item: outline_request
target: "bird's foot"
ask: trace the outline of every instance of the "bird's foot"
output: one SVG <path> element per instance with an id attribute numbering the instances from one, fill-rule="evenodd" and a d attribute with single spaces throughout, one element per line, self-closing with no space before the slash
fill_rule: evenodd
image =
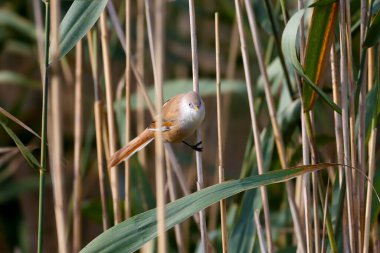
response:
<path id="1" fill-rule="evenodd" d="M 201 152 L 203 151 L 203 147 L 200 147 L 200 146 L 202 143 L 202 141 L 199 142 L 194 145 L 192 145 L 184 141 L 183 142 L 184 144 L 190 147 L 194 150 L 199 151 L 197 152 Z"/>

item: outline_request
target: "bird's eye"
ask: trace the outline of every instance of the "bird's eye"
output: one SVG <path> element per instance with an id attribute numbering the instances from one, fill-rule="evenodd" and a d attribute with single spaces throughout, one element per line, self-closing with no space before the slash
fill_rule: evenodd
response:
<path id="1" fill-rule="evenodd" d="M 192 103 L 189 103 L 189 107 L 192 107 L 191 104 Z"/>

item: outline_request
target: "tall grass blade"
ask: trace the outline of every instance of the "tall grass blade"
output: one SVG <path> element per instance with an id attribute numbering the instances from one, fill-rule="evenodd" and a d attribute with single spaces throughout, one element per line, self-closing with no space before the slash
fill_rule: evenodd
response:
<path id="1" fill-rule="evenodd" d="M 166 205 L 166 216 L 165 229 L 168 230 L 191 216 L 195 213 L 221 200 L 232 196 L 244 191 L 275 183 L 283 182 L 298 176 L 335 165 L 330 163 L 321 163 L 323 164 L 302 166 L 285 170 L 279 170 L 238 180 L 234 180 L 220 184 L 214 185 L 184 197 Z M 148 241 L 157 236 L 157 224 L 156 209 L 153 209 L 133 217 L 115 226 L 101 234 L 86 246 L 80 253 L 99 252 L 133 252 L 137 250 Z"/>
<path id="2" fill-rule="evenodd" d="M 297 30 L 305 11 L 304 10 L 300 10 L 293 15 L 287 24 L 284 30 L 282 38 L 282 49 L 285 55 L 285 56 L 292 65 L 299 75 L 303 77 L 306 82 L 305 83 L 312 87 L 313 90 L 333 109 L 341 115 L 341 108 L 333 102 L 333 100 L 318 87 L 305 73 L 298 59 L 296 43 L 297 39 Z"/>
<path id="3" fill-rule="evenodd" d="M 328 63 L 333 36 L 336 27 L 337 13 L 337 3 L 332 3 L 334 4 L 319 6 L 314 8 L 306 47 L 304 66 L 304 72 L 316 85 L 321 86 L 328 66 L 327 61 Z M 305 112 L 311 110 L 316 100 L 316 95 L 311 86 L 307 85 L 303 85 L 303 100 Z"/>
<path id="4" fill-rule="evenodd" d="M 12 139 L 15 143 L 20 151 L 22 155 L 28 163 L 32 168 L 38 170 L 40 165 L 36 158 L 34 156 L 31 152 L 22 142 L 18 137 L 7 125 L 3 120 L 1 116 L 0 119 L 0 124 L 2 127 Z"/>

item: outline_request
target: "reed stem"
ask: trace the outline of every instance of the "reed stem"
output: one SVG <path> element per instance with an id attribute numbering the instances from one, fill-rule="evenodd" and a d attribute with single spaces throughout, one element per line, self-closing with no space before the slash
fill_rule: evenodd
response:
<path id="1" fill-rule="evenodd" d="M 156 187 L 157 209 L 158 251 L 160 253 L 166 253 L 167 251 L 165 221 L 165 182 L 164 159 L 164 153 L 162 133 L 161 131 L 156 131 L 155 138 L 155 153 L 156 175 Z M 161 130 L 162 122 L 162 112 L 161 114 L 163 98 L 163 80 L 164 48 L 164 21 L 165 13 L 164 8 L 165 8 L 163 0 L 157 0 L 155 3 L 155 61 L 154 63 L 157 71 L 155 76 L 156 104 L 155 102 L 157 116 L 156 120 L 157 128 Z"/>
<path id="2" fill-rule="evenodd" d="M 224 180 L 224 171 L 223 146 L 222 135 L 223 131 L 222 126 L 221 103 L 221 88 L 220 65 L 220 50 L 219 27 L 219 17 L 217 11 L 215 14 L 215 37 L 216 59 L 216 87 L 217 109 L 217 121 L 218 143 L 218 156 L 219 164 L 218 168 L 219 174 L 219 183 L 222 183 Z M 223 253 L 226 253 L 228 250 L 228 240 L 227 221 L 226 214 L 227 216 L 226 207 L 226 201 L 221 199 L 220 204 L 221 227 L 222 239 L 222 245 Z"/>
<path id="3" fill-rule="evenodd" d="M 108 34 L 106 22 L 106 11 L 103 11 L 100 17 L 101 35 L 101 40 L 104 68 L 106 92 L 107 116 L 108 129 L 109 139 L 109 148 L 110 154 L 114 154 L 116 151 L 116 136 L 115 121 L 113 107 L 113 96 L 111 68 L 111 64 L 109 52 Z M 116 168 L 109 168 L 110 174 L 111 185 L 113 202 L 114 216 L 114 224 L 117 224 L 121 222 L 121 212 L 119 202 L 120 198 L 119 191 L 119 184 L 117 175 L 118 171 Z"/>
<path id="4" fill-rule="evenodd" d="M 198 66 L 197 43 L 196 30 L 195 17 L 194 2 L 193 0 L 189 0 L 189 10 L 190 24 L 191 46 L 192 63 L 193 85 L 193 90 L 199 94 L 199 79 Z M 204 209 L 199 212 L 200 222 L 201 236 L 201 240 L 202 248 L 204 253 L 208 252 L 207 240 L 208 242 L 206 219 L 205 211 Z M 197 176 L 197 190 L 199 191 L 204 188 L 203 170 L 202 161 L 202 156 L 201 152 L 197 151 L 196 154 Z M 202 133 L 199 128 L 196 132 L 197 139 L 197 143 L 202 141 Z"/>
<path id="5" fill-rule="evenodd" d="M 44 71 L 43 92 L 42 111 L 41 134 L 41 149 L 40 158 L 39 181 L 39 201 L 38 224 L 38 235 L 37 252 L 40 253 L 43 251 L 43 227 L 44 209 L 43 211 L 44 203 L 45 172 L 47 163 L 47 122 L 48 100 L 49 76 L 48 69 L 49 71 L 49 49 L 50 27 L 50 2 L 45 0 L 45 44 Z"/>
<path id="6" fill-rule="evenodd" d="M 131 60 L 131 23 L 130 19 L 131 11 L 130 12 L 131 6 L 131 0 L 126 0 L 126 14 L 125 25 L 126 29 L 125 36 L 126 56 L 125 79 L 125 123 L 125 141 L 126 145 L 129 142 L 131 133 L 131 110 L 130 106 L 131 92 L 131 66 L 130 68 Z M 131 211 L 130 190 L 131 186 L 130 175 L 130 166 L 128 158 L 125 163 L 125 197 L 124 210 L 126 219 L 131 216 Z"/>
<path id="7" fill-rule="evenodd" d="M 81 39 L 76 46 L 76 64 L 75 99 L 74 134 L 75 138 L 74 143 L 74 193 L 73 216 L 73 252 L 79 252 L 81 248 L 81 238 L 82 234 L 81 217 L 82 180 L 81 177 L 81 163 L 82 135 L 82 102 L 83 98 L 82 91 L 82 54 L 83 48 Z"/>

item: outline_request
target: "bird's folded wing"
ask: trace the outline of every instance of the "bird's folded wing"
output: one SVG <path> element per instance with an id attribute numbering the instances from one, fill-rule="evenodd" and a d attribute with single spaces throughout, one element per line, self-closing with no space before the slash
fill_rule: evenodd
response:
<path id="1" fill-rule="evenodd" d="M 164 121 L 163 120 L 162 125 L 159 129 L 157 126 L 157 125 L 156 121 L 153 121 L 148 128 L 149 130 L 154 131 L 161 131 L 163 132 L 168 131 L 174 127 L 174 125 L 173 121 Z"/>

